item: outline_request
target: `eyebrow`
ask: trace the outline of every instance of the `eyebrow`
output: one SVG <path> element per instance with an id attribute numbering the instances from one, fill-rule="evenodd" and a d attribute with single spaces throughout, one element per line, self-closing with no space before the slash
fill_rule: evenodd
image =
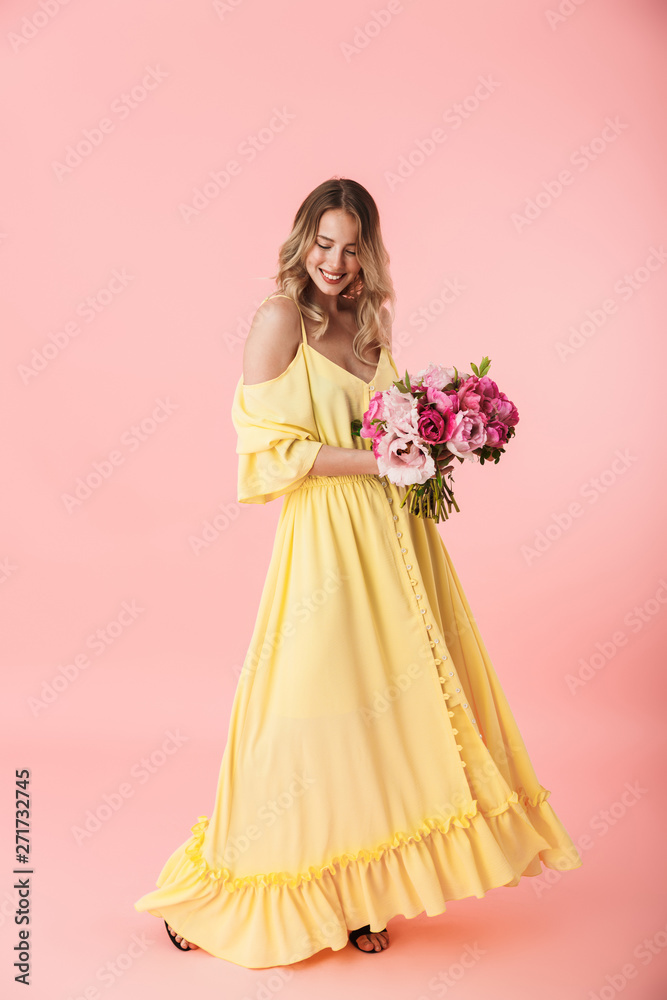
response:
<path id="1" fill-rule="evenodd" d="M 318 238 L 322 238 L 327 240 L 331 242 L 335 242 L 332 238 L 320 233 L 317 234 Z M 346 244 L 346 246 L 356 246 L 356 242 L 354 242 Z"/>

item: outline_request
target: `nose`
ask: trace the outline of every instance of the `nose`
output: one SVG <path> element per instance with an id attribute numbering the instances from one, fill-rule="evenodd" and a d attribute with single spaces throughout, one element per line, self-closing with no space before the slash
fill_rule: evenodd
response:
<path id="1" fill-rule="evenodd" d="M 345 269 L 343 265 L 343 250 L 337 251 L 331 249 L 329 258 L 331 270 L 340 271 L 344 271 Z"/>

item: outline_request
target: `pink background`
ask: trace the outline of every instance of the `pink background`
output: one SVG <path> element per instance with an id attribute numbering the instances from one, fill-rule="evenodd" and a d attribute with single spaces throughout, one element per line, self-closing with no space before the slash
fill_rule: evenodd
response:
<path id="1" fill-rule="evenodd" d="M 32 998 L 335 996 L 430 999 L 441 995 L 467 945 L 484 951 L 450 991 L 460 999 L 661 998 L 667 981 L 662 829 L 664 654 L 667 584 L 663 526 L 663 427 L 656 405 L 665 357 L 665 8 L 656 2 L 608 0 L 443 4 L 432 1 L 316 4 L 268 1 L 97 3 L 5 0 L 1 12 L 5 103 L 1 230 L 4 422 L 2 561 L 3 663 L 8 694 L 0 709 L 3 736 L 0 935 L 6 995 L 24 995 L 13 981 L 13 769 L 31 767 L 34 866 Z M 204 955 L 177 955 L 157 920 L 132 908 L 199 816 L 211 809 L 236 681 L 249 642 L 282 500 L 262 508 L 237 504 L 235 437 L 229 414 L 249 318 L 271 289 L 277 251 L 305 194 L 333 174 L 361 181 L 377 200 L 398 297 L 393 349 L 399 370 L 492 358 L 491 374 L 516 402 L 522 421 L 499 466 L 461 468 L 455 480 L 461 512 L 440 526 L 537 771 L 584 860 L 581 868 L 455 902 L 440 917 L 392 920 L 390 950 L 372 961 L 350 948 L 280 970 L 247 970 Z M 69 511 L 64 498 L 114 451 L 121 459 L 88 497 Z M 93 835 L 77 840 L 76 829 L 123 785 L 128 793 Z M 65 666 L 87 650 L 89 659 L 47 704 L 36 705 Z M 86 642 L 100 628 L 110 639 L 99 656 Z M 235 159 L 240 169 L 216 185 L 210 177 Z M 144 935 L 144 951 L 127 958 L 133 935 Z M 173 754 L 160 751 L 169 731 L 179 737 Z M 116 628 L 124 604 L 140 609 Z M 255 135 L 260 146 L 251 160 L 244 141 Z"/>

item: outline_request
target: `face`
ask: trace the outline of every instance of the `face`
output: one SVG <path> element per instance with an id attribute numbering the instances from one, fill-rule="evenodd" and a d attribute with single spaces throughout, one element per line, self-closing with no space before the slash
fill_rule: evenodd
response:
<path id="1" fill-rule="evenodd" d="M 314 245 L 306 257 L 305 265 L 312 282 L 321 295 L 329 298 L 337 296 L 344 288 L 352 284 L 361 269 L 356 255 L 357 247 L 358 225 L 356 219 L 341 209 L 330 209 L 323 213 L 318 227 Z"/>

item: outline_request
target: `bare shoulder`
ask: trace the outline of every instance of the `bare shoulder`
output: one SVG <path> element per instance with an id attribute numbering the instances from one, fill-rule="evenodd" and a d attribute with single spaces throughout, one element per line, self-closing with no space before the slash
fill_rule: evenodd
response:
<path id="1" fill-rule="evenodd" d="M 284 297 L 267 298 L 257 309 L 245 342 L 243 361 L 243 379 L 245 386 L 270 380 L 277 377 L 285 371 L 296 355 L 301 339 L 299 311 L 294 301 Z"/>
<path id="2" fill-rule="evenodd" d="M 392 349 L 392 331 L 393 319 L 392 314 L 388 308 L 389 307 L 383 305 L 380 310 L 380 315 L 390 352 Z"/>

